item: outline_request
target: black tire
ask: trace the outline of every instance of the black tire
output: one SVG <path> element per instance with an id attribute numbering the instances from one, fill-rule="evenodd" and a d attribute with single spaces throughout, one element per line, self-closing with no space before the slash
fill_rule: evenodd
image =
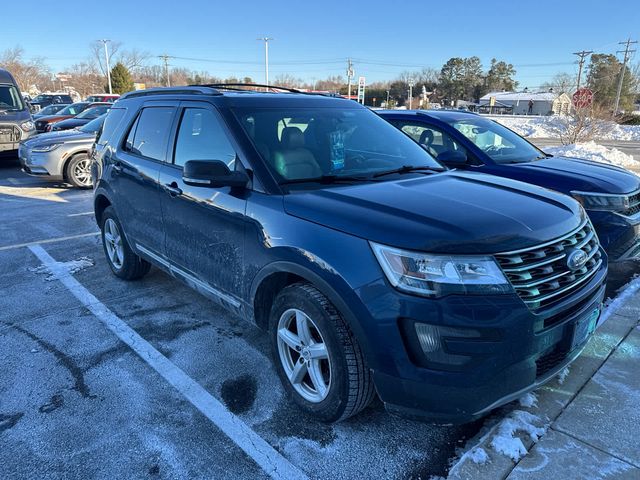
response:
<path id="1" fill-rule="evenodd" d="M 372 378 L 357 340 L 340 314 L 327 297 L 309 283 L 297 283 L 284 288 L 275 299 L 270 313 L 269 328 L 275 367 L 289 398 L 301 409 L 308 414 L 324 422 L 338 422 L 356 414 L 369 405 L 375 394 Z M 317 330 L 321 335 L 330 359 L 331 381 L 325 398 L 317 403 L 309 401 L 296 391 L 285 370 L 278 348 L 278 325 L 281 317 L 290 309 L 296 309 L 305 313 L 312 321 Z"/>
<path id="2" fill-rule="evenodd" d="M 75 187 L 82 189 L 87 189 L 92 187 L 90 164 L 90 159 L 86 153 L 80 153 L 73 156 L 68 162 L 65 169 L 65 179 Z M 85 169 L 78 167 L 84 164 L 89 161 L 86 173 L 89 175 L 87 184 L 86 177 L 80 176 L 79 170 L 85 171 Z"/>
<path id="3" fill-rule="evenodd" d="M 122 227 L 115 213 L 113 207 L 109 206 L 104 211 L 102 217 L 101 233 L 102 243 L 106 259 L 113 273 L 118 277 L 125 280 L 136 280 L 141 278 L 147 274 L 151 268 L 151 264 L 134 253 L 130 247 L 123 233 Z M 105 230 L 107 225 L 116 227 L 120 236 L 122 245 L 122 254 L 121 265 L 116 265 L 110 256 L 105 238 Z M 108 224 L 111 220 L 112 224 Z"/>

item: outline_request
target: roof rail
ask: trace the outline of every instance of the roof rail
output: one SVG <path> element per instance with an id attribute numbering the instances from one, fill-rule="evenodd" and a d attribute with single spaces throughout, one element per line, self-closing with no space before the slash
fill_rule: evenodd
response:
<path id="1" fill-rule="evenodd" d="M 241 87 L 249 87 L 253 89 L 258 88 L 264 88 L 268 91 L 269 89 L 287 91 L 293 93 L 307 93 L 294 88 L 272 85 L 249 83 L 216 83 L 214 84 L 205 84 L 200 86 L 205 86 L 217 89 L 221 89 L 241 91 L 247 91 L 247 88 L 238 88 Z"/>
<path id="2" fill-rule="evenodd" d="M 121 100 L 146 96 L 168 94 L 200 95 L 222 95 L 222 93 L 207 85 L 200 85 L 196 86 L 166 87 L 153 88 L 144 90 L 140 90 L 126 93 L 119 98 Z"/>

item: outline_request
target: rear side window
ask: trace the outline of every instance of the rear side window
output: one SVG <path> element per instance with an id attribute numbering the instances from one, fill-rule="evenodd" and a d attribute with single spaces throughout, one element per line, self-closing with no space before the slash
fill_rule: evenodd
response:
<path id="1" fill-rule="evenodd" d="M 171 124 L 175 110 L 173 107 L 147 107 L 142 110 L 130 132 L 127 139 L 125 149 L 134 154 L 157 160 L 164 161 L 166 157 L 166 153 L 167 143 L 170 132 Z"/>
<path id="2" fill-rule="evenodd" d="M 126 112 L 126 109 L 116 109 L 114 108 L 109 111 L 102 127 L 99 135 L 99 139 L 97 143 L 100 145 L 106 145 L 120 123 Z"/>
<path id="3" fill-rule="evenodd" d="M 182 118 L 176 142 L 174 160 L 175 165 L 182 166 L 189 160 L 220 160 L 225 162 L 233 171 L 236 154 L 219 120 L 211 110 L 196 108 L 185 108 Z"/>

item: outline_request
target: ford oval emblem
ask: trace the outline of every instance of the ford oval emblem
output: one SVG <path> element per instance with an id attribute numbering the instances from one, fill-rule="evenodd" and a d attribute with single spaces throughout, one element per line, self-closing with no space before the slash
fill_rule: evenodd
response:
<path id="1" fill-rule="evenodd" d="M 567 259 L 566 263 L 568 268 L 573 271 L 581 269 L 588 261 L 588 257 L 587 253 L 579 249 L 570 251 L 567 255 Z"/>

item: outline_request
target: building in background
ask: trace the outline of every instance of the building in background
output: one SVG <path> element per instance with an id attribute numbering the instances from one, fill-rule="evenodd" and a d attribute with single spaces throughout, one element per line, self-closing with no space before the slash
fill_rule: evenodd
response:
<path id="1" fill-rule="evenodd" d="M 490 110 L 492 106 L 500 107 L 501 110 L 511 110 L 507 112 L 516 115 L 541 115 L 566 114 L 570 113 L 572 104 L 571 99 L 566 93 L 556 93 L 551 91 L 545 92 L 491 92 L 481 97 L 479 103 L 483 112 Z"/>

